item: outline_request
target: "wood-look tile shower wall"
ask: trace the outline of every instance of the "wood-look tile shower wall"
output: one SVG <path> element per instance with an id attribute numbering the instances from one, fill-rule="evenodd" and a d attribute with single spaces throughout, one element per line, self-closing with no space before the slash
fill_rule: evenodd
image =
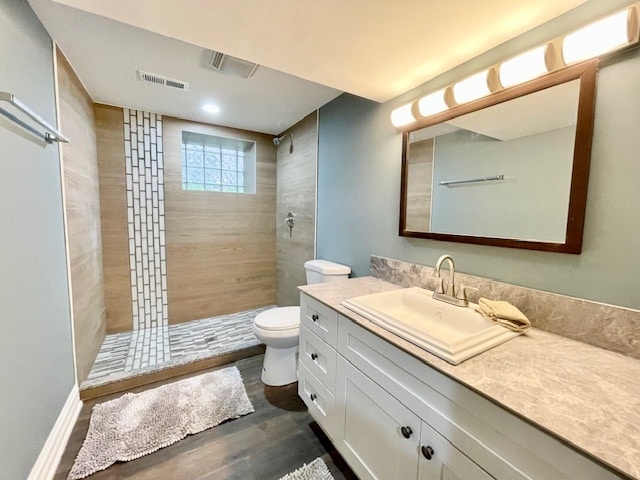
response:
<path id="1" fill-rule="evenodd" d="M 277 302 L 279 306 L 292 305 L 299 305 L 299 290 L 295 287 L 306 284 L 306 275 L 303 262 L 314 258 L 315 250 L 317 143 L 318 143 L 317 112 L 313 112 L 284 133 L 293 133 L 294 150 L 290 153 L 290 143 L 288 139 L 282 142 L 277 148 L 277 201 L 276 226 L 277 272 Z M 294 227 L 290 235 L 284 220 L 289 211 L 296 214 Z"/>
<path id="2" fill-rule="evenodd" d="M 274 224 L 276 195 L 276 150 L 269 135 L 191 122 L 164 117 L 165 191 L 165 217 L 167 233 L 168 299 L 170 324 L 247 310 L 276 303 L 276 279 L 275 230 Z M 197 133 L 256 141 L 256 194 L 250 194 L 186 191 L 182 190 L 181 167 L 181 135 L 184 130 Z"/>
<path id="3" fill-rule="evenodd" d="M 105 302 L 103 290 L 103 274 L 98 173 L 98 165 L 95 138 L 93 103 L 70 65 L 59 49 L 57 55 L 57 69 L 61 127 L 72 142 L 62 144 L 62 155 L 65 197 L 65 210 L 71 282 L 72 287 L 73 325 L 75 340 L 76 368 L 78 384 L 87 378 L 105 335 Z"/>
<path id="4" fill-rule="evenodd" d="M 95 104 L 94 111 L 96 126 L 96 142 L 98 155 L 103 256 L 104 283 L 107 333 L 113 333 L 132 329 L 132 308 L 130 278 L 128 230 L 124 144 L 123 110 L 119 108 Z"/>
<path id="5" fill-rule="evenodd" d="M 275 304 L 276 299 L 275 209 L 276 187 L 276 150 L 269 135 L 192 122 L 163 116 L 163 138 L 168 305 L 169 325 Z M 107 301 L 107 331 L 113 332 L 131 329 L 131 291 L 128 264 L 128 244 L 122 123 L 122 110 L 96 105 L 96 123 L 100 164 L 100 188 L 104 191 L 102 208 L 105 273 L 105 294 Z M 256 141 L 256 194 L 236 194 L 213 192 L 183 191 L 181 179 L 181 136 L 183 130 L 199 133 Z"/>

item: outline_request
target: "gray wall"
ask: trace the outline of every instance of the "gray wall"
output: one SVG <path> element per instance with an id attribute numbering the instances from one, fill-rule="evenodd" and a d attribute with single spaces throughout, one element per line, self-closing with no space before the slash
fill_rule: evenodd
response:
<path id="1" fill-rule="evenodd" d="M 436 137 L 432 207 L 432 232 L 559 242 L 565 240 L 575 134 L 575 126 L 504 141 L 498 140 L 466 130 L 462 130 Z M 471 183 L 452 186 L 440 186 L 439 181 L 475 178 L 498 174 L 505 175 L 504 181 Z"/>
<path id="2" fill-rule="evenodd" d="M 622 1 L 600 2 L 591 1 L 566 15 L 493 50 L 387 103 L 379 104 L 344 94 L 321 109 L 319 123 L 318 222 L 317 242 L 318 256 L 350 265 L 358 276 L 368 275 L 370 254 L 376 254 L 432 266 L 442 253 L 452 254 L 460 271 L 519 285 L 640 309 L 638 282 L 640 275 L 640 216 L 637 212 L 640 204 L 640 163 L 638 159 L 640 140 L 637 130 L 640 123 L 640 54 L 637 48 L 623 53 L 601 68 L 598 78 L 595 125 L 582 255 L 561 254 L 398 237 L 401 135 L 390 124 L 390 112 L 397 107 L 578 26 L 606 10 L 611 11 L 626 4 Z"/>
<path id="3" fill-rule="evenodd" d="M 26 478 L 32 467 L 74 384 L 74 375 L 62 208 L 59 160 L 57 146 L 44 144 L 0 117 L 0 237 L 0 366 L 0 478 L 13 479 Z M 0 89 L 12 92 L 51 123 L 55 124 L 55 101 L 53 75 L 52 42 L 25 1 L 5 1 L 0 4 Z M 0 108 L 12 109 L 2 102 Z"/>

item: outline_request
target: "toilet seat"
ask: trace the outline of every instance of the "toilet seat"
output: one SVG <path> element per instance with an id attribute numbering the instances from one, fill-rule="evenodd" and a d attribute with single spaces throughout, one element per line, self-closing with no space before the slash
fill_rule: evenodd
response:
<path id="1" fill-rule="evenodd" d="M 300 324 L 300 307 L 294 306 L 289 307 L 281 307 L 275 308 L 262 312 L 256 316 L 254 321 L 255 326 L 264 330 L 275 331 L 280 331 L 294 329 L 298 328 Z"/>

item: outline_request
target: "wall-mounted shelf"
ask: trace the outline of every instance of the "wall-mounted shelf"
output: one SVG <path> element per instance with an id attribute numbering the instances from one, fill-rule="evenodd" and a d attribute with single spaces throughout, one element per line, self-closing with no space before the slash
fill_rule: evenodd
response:
<path id="1" fill-rule="evenodd" d="M 69 139 L 53 127 L 40 116 L 28 107 L 11 93 L 7 92 L 0 92 L 0 100 L 8 103 L 14 107 L 34 121 L 47 131 L 41 132 L 35 128 L 6 110 L 0 107 L 0 113 L 23 128 L 36 135 L 44 139 L 47 143 L 60 142 L 68 143 Z"/>

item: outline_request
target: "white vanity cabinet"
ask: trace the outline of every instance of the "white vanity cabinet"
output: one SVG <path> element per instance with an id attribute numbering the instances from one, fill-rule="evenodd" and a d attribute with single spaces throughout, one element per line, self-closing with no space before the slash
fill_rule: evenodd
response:
<path id="1" fill-rule="evenodd" d="M 342 357 L 338 355 L 336 398 L 337 432 L 335 445 L 347 462 L 361 479 L 471 480 L 489 480 L 493 478 L 459 451 L 454 446 L 389 393 L 376 384 Z"/>
<path id="2" fill-rule="evenodd" d="M 520 418 L 414 357 L 403 350 L 307 295 L 302 293 L 299 377 L 299 394 L 308 406 L 310 413 L 327 434 L 349 465 L 361 479 L 396 480 L 609 480 L 625 478 L 614 473 Z"/>
<path id="3" fill-rule="evenodd" d="M 298 393 L 305 403 L 313 417 L 333 441 L 337 417 L 335 410 L 335 385 L 337 352 L 336 354 L 338 313 L 302 293 L 301 298 L 301 319 L 299 348 Z"/>

